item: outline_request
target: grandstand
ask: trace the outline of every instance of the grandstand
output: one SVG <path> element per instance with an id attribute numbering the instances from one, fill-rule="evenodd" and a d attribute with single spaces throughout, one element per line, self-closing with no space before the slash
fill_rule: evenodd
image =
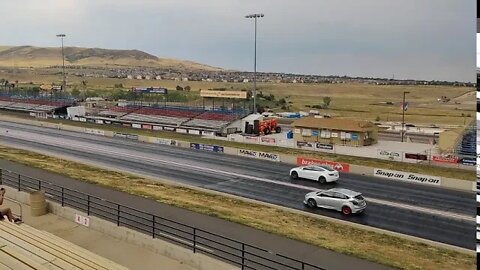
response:
<path id="1" fill-rule="evenodd" d="M 459 156 L 463 156 L 472 157 L 476 156 L 476 131 L 474 127 L 470 126 L 465 130 L 463 135 L 457 146 L 456 152 Z"/>
<path id="2" fill-rule="evenodd" d="M 17 98 L 5 96 L 0 96 L 0 109 L 22 112 L 35 112 L 50 113 L 65 107 L 72 105 L 74 102 L 71 100 L 50 100 L 34 98 Z"/>
<path id="3" fill-rule="evenodd" d="M 17 225 L 7 221 L 0 221 L 0 269 L 11 270 L 47 270 L 79 269 L 92 270 L 105 270 L 109 269 L 116 270 L 126 270 L 128 269 L 62 239 L 50 233 L 35 229 L 25 224 Z"/>
<path id="4" fill-rule="evenodd" d="M 115 106 L 107 110 L 100 112 L 98 116 L 104 116 L 114 118 L 118 120 L 131 122 L 173 126 L 178 127 L 193 128 L 206 129 L 218 131 L 229 124 L 245 116 L 247 112 L 243 110 L 206 110 L 202 108 L 197 108 L 177 106 L 154 107 L 136 106 L 127 106 L 123 107 Z"/>

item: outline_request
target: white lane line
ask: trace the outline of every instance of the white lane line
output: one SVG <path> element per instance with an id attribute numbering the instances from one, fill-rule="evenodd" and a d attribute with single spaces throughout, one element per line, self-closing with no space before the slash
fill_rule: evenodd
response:
<path id="1" fill-rule="evenodd" d="M 90 150 L 92 154 L 101 153 L 118 157 L 116 158 L 127 157 L 131 160 L 136 160 L 142 162 L 146 162 L 154 164 L 166 164 L 174 167 L 187 168 L 195 171 L 208 172 L 229 176 L 239 177 L 240 178 L 286 186 L 305 190 L 309 192 L 314 191 L 320 191 L 321 189 L 285 182 L 258 177 L 208 168 L 167 160 L 150 157 L 152 155 L 135 151 L 121 152 L 114 150 L 109 150 L 109 148 L 116 149 L 112 147 L 100 147 L 97 145 L 89 143 L 77 142 L 68 143 L 69 140 L 65 140 L 68 144 L 61 144 L 52 139 L 48 136 L 39 135 L 35 138 L 35 142 L 42 142 L 51 145 L 63 148 L 68 145 L 69 149 L 83 151 Z M 385 205 L 398 208 L 429 214 L 468 221 L 475 221 L 475 217 L 451 212 L 406 204 L 371 198 L 366 198 L 368 202 Z M 23 136 L 20 134 L 15 135 L 11 132 L 5 136 L 16 138 L 20 138 L 30 141 L 32 140 L 29 136 Z M 131 153 L 136 153 L 135 155 Z"/>

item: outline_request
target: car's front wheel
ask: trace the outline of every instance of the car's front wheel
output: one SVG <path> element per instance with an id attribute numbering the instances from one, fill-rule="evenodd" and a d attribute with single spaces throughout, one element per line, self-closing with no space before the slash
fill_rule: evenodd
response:
<path id="1" fill-rule="evenodd" d="M 294 171 L 291 173 L 291 178 L 295 180 L 298 179 L 298 173 Z"/>
<path id="2" fill-rule="evenodd" d="M 353 211 L 349 208 L 351 207 L 345 206 L 343 206 L 342 209 L 342 214 L 346 215 L 350 215 L 352 212 Z"/>
<path id="3" fill-rule="evenodd" d="M 315 200 L 313 199 L 308 199 L 307 204 L 310 208 L 316 208 L 317 206 L 317 204 Z"/>

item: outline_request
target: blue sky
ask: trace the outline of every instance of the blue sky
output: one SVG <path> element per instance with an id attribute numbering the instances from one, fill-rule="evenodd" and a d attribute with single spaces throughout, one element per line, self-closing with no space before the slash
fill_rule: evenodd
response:
<path id="1" fill-rule="evenodd" d="M 59 46 L 55 34 L 62 32 L 67 34 L 66 45 L 73 46 L 124 49 L 138 49 L 163 57 L 189 60 L 230 69 L 253 70 L 253 22 L 243 17 L 250 13 L 264 13 L 265 17 L 258 21 L 258 71 L 286 72 L 310 74 L 385 77 L 458 81 L 475 81 L 475 64 L 476 2 L 469 0 L 405 0 L 401 1 L 379 0 L 347 0 L 337 1 L 315 0 L 101 0 L 17 0 L 13 1 L 2 1 L 2 22 L 0 26 L 0 45 L 15 45 Z"/>

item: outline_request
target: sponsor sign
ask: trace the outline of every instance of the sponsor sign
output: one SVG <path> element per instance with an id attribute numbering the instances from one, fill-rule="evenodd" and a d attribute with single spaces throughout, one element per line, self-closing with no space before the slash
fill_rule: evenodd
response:
<path id="1" fill-rule="evenodd" d="M 155 87 L 137 88 L 133 87 L 135 88 L 132 88 L 132 91 L 136 93 L 144 93 L 161 94 L 167 94 L 167 89 L 165 88 Z"/>
<path id="2" fill-rule="evenodd" d="M 104 123 L 103 120 L 95 120 L 95 123 L 98 124 L 103 124 Z"/>
<path id="3" fill-rule="evenodd" d="M 424 154 L 419 154 L 405 153 L 405 158 L 409 159 L 424 160 L 424 161 L 428 160 L 428 156 Z"/>
<path id="4" fill-rule="evenodd" d="M 113 137 L 124 138 L 134 140 L 138 140 L 138 135 L 127 134 L 121 133 L 114 133 Z"/>
<path id="5" fill-rule="evenodd" d="M 154 143 L 163 145 L 167 145 L 176 146 L 177 144 L 178 143 L 174 140 L 158 138 L 155 138 L 154 141 Z"/>
<path id="6" fill-rule="evenodd" d="M 276 142 L 275 138 L 266 137 L 262 137 L 260 138 L 261 142 L 262 143 L 271 144 L 275 144 Z"/>
<path id="7" fill-rule="evenodd" d="M 392 151 L 383 150 L 379 150 L 378 153 L 379 157 L 383 159 L 395 160 L 400 161 L 402 160 L 402 155 L 400 152 Z"/>
<path id="8" fill-rule="evenodd" d="M 474 158 L 462 158 L 460 162 L 463 165 L 474 166 L 478 163 L 476 163 L 476 159 Z"/>
<path id="9" fill-rule="evenodd" d="M 187 130 L 185 129 L 177 128 L 176 131 L 178 133 L 187 133 Z"/>
<path id="10" fill-rule="evenodd" d="M 131 127 L 134 128 L 141 129 L 142 128 L 141 124 L 132 124 Z"/>
<path id="11" fill-rule="evenodd" d="M 144 129 L 148 129 L 151 130 L 152 129 L 152 125 L 144 125 L 146 124 L 142 125 L 143 130 Z"/>
<path id="12" fill-rule="evenodd" d="M 85 131 L 85 133 L 90 134 L 96 135 L 103 136 L 105 135 L 103 130 L 92 129 L 86 128 Z"/>
<path id="13" fill-rule="evenodd" d="M 189 134 L 200 135 L 200 131 L 198 130 L 189 130 L 188 134 L 189 132 Z"/>
<path id="14" fill-rule="evenodd" d="M 263 152 L 256 151 L 243 149 L 239 149 L 238 151 L 238 155 L 241 156 L 266 160 L 278 162 L 280 162 L 280 156 L 276 154 Z"/>
<path id="15" fill-rule="evenodd" d="M 138 135 L 128 134 L 126 134 L 126 138 L 132 140 L 138 140 Z"/>
<path id="16" fill-rule="evenodd" d="M 436 162 L 445 163 L 450 163 L 455 164 L 459 162 L 459 158 L 456 156 L 432 156 L 432 161 Z"/>
<path id="17" fill-rule="evenodd" d="M 334 148 L 335 147 L 331 144 L 328 144 L 316 143 L 315 146 L 316 149 L 325 150 L 333 150 Z"/>
<path id="18" fill-rule="evenodd" d="M 348 163 L 344 163 L 332 161 L 321 160 L 298 157 L 297 158 L 297 165 L 299 166 L 314 165 L 323 165 L 328 166 L 340 172 L 349 172 L 349 165 Z"/>
<path id="19" fill-rule="evenodd" d="M 309 149 L 307 148 L 313 149 L 315 144 L 314 142 L 307 142 L 297 141 L 297 147 L 300 148 L 305 148 Z"/>
<path id="20" fill-rule="evenodd" d="M 246 136 L 244 136 L 245 143 L 246 142 L 257 143 L 258 141 L 258 137 Z"/>
<path id="21" fill-rule="evenodd" d="M 242 99 L 246 99 L 247 97 L 247 92 L 243 91 L 218 91 L 206 90 L 202 90 L 200 91 L 200 95 L 201 97 L 218 98 L 223 98 Z"/>
<path id="22" fill-rule="evenodd" d="M 91 220 L 87 217 L 77 214 L 75 214 L 75 221 L 76 223 L 84 226 L 89 227 L 90 221 Z"/>
<path id="23" fill-rule="evenodd" d="M 175 128 L 173 127 L 163 127 L 163 130 L 168 131 L 175 131 Z"/>
<path id="24" fill-rule="evenodd" d="M 351 139 L 354 140 L 358 140 L 358 134 L 354 133 L 351 134 Z"/>
<path id="25" fill-rule="evenodd" d="M 125 127 L 129 127 L 130 129 L 131 125 L 132 124 L 126 123 L 121 124 Z"/>
<path id="26" fill-rule="evenodd" d="M 202 131 L 201 134 L 207 136 L 214 136 L 214 132 L 208 131 Z"/>
<path id="27" fill-rule="evenodd" d="M 222 153 L 224 152 L 224 148 L 221 146 L 214 145 L 210 145 L 194 143 L 190 143 L 190 148 L 194 149 L 207 151 L 214 152 L 218 152 Z"/>
<path id="28" fill-rule="evenodd" d="M 153 126 L 153 130 L 163 130 L 163 127 L 159 126 Z"/>
<path id="29" fill-rule="evenodd" d="M 374 168 L 374 176 L 388 179 L 393 180 L 398 180 L 413 183 L 422 184 L 437 185 L 437 186 L 441 185 L 441 177 L 425 175 L 415 173 L 411 173 L 398 171 L 389 170 Z"/>
<path id="30" fill-rule="evenodd" d="M 112 124 L 112 122 L 110 121 L 105 120 L 105 122 L 104 120 L 105 124 Z"/>

